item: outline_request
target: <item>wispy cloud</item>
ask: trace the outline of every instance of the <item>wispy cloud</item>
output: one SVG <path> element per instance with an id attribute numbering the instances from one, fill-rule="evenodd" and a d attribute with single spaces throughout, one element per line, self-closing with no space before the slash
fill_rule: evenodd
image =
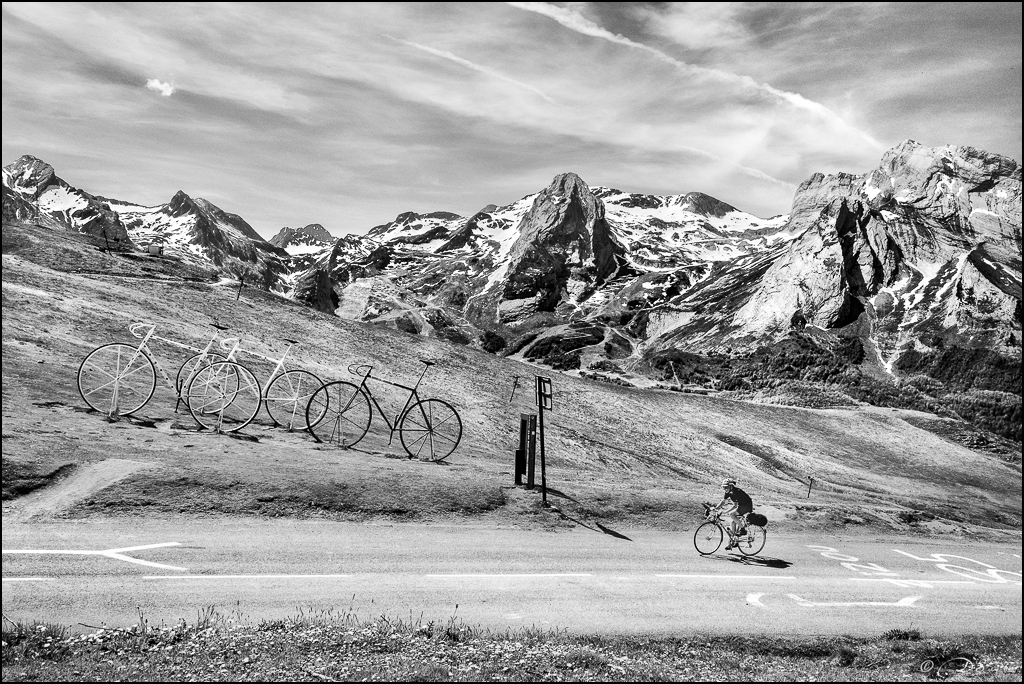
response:
<path id="1" fill-rule="evenodd" d="M 148 79 L 146 83 L 146 87 L 152 90 L 159 92 L 162 96 L 167 97 L 171 96 L 175 91 L 175 86 L 171 83 L 166 83 L 154 78 L 152 79 Z"/>
<path id="2" fill-rule="evenodd" d="M 608 31 L 572 9 L 546 3 L 528 2 L 508 2 L 510 6 L 544 15 L 574 31 L 644 51 L 690 75 L 708 76 L 737 84 L 743 87 L 758 90 L 775 97 L 797 108 L 805 110 L 846 128 L 860 136 L 866 142 L 878 150 L 884 149 L 884 145 L 865 132 L 854 129 L 837 114 L 821 104 L 810 100 L 797 93 L 787 92 L 766 84 L 759 84 L 752 78 L 717 69 L 711 69 L 690 64 L 677 59 L 655 48 Z M 719 26 L 718 32 L 709 34 L 714 36 L 721 30 Z"/>
<path id="3" fill-rule="evenodd" d="M 795 186 L 816 171 L 864 173 L 879 162 L 878 139 L 889 147 L 910 136 L 926 144 L 960 144 L 1020 155 L 1020 4 L 915 6 L 879 3 L 588 4 L 380 3 L 319 4 L 312 22 L 309 6 L 296 3 L 146 4 L 3 3 L 3 162 L 31 153 L 48 160 L 68 182 L 107 196 L 153 204 L 166 201 L 177 190 L 214 195 L 268 237 L 284 226 L 320 222 L 336 233 L 364 231 L 406 210 L 473 212 L 486 204 L 513 201 L 544 186 L 557 173 L 574 170 L 590 183 L 661 195 L 700 190 L 758 216 L 788 211 Z"/>
<path id="4" fill-rule="evenodd" d="M 409 41 L 398 39 L 391 36 L 384 36 L 390 39 L 405 45 L 438 57 L 451 61 L 476 71 L 517 86 L 534 93 L 550 104 L 558 105 L 558 103 L 538 88 L 509 77 L 492 68 L 477 64 L 452 53 Z"/>

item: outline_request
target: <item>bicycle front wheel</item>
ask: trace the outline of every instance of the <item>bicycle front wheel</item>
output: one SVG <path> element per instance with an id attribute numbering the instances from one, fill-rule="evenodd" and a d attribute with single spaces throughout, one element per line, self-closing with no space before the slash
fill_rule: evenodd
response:
<path id="1" fill-rule="evenodd" d="M 462 430 L 461 420 L 455 409 L 445 401 L 437 399 L 428 399 L 417 402 L 402 417 L 399 428 L 402 445 L 411 457 L 432 461 L 440 461 L 448 457 L 455 449 L 461 440 Z"/>
<path id="2" fill-rule="evenodd" d="M 176 378 L 175 387 L 180 397 L 196 374 L 202 369 L 218 361 L 223 361 L 227 360 L 225 356 L 216 352 L 208 352 L 206 353 L 199 353 L 194 355 L 185 361 L 179 369 Z"/>
<path id="3" fill-rule="evenodd" d="M 760 552 L 764 547 L 766 540 L 766 530 L 761 526 L 750 524 L 746 524 L 746 533 L 740 536 L 737 541 L 737 545 L 741 553 L 745 555 L 752 556 Z"/>
<path id="4" fill-rule="evenodd" d="M 79 368 L 77 382 L 81 396 L 90 407 L 109 416 L 126 416 L 142 408 L 151 399 L 156 387 L 156 370 L 150 357 L 135 347 L 121 343 L 110 343 L 99 347 L 86 356 Z"/>
<path id="5" fill-rule="evenodd" d="M 306 407 L 305 418 L 310 433 L 317 442 L 335 445 L 344 448 L 352 447 L 362 439 L 368 430 L 372 417 L 372 408 L 367 398 L 359 386 L 345 381 L 335 381 L 321 386 L 313 393 Z"/>
<path id="6" fill-rule="evenodd" d="M 705 522 L 698 527 L 694 535 L 694 544 L 697 551 L 703 556 L 711 554 L 718 550 L 722 543 L 724 536 L 721 526 L 713 522 Z"/>
<path id="7" fill-rule="evenodd" d="M 287 371 L 273 379 L 267 388 L 264 399 L 268 413 L 276 425 L 291 430 L 305 430 L 311 422 L 306 417 L 306 408 L 315 391 L 323 385 L 322 381 L 313 373 L 303 370 L 296 369 Z M 323 416 L 314 412 L 312 423 L 318 420 Z"/>
<path id="8" fill-rule="evenodd" d="M 220 361 L 203 368 L 196 374 L 185 393 L 185 400 L 191 414 L 198 424 L 209 430 L 219 432 L 235 432 L 247 426 L 255 417 L 261 405 L 262 397 L 258 380 L 249 369 L 235 362 Z"/>

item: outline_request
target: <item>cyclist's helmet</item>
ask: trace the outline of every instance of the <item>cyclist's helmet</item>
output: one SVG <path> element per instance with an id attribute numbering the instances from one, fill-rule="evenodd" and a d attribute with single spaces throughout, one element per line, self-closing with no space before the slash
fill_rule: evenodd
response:
<path id="1" fill-rule="evenodd" d="M 736 480 L 732 478 L 727 478 L 722 481 L 721 486 L 724 488 L 736 485 Z"/>

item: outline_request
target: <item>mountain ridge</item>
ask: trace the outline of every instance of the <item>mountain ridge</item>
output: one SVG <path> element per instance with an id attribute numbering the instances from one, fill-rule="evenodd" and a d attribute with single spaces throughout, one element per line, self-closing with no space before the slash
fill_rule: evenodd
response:
<path id="1" fill-rule="evenodd" d="M 564 372 L 593 375 L 641 386 L 669 381 L 681 389 L 684 377 L 710 390 L 738 381 L 709 358 L 725 355 L 746 364 L 767 348 L 783 349 L 794 334 L 815 347 L 805 351 L 820 360 L 856 339 L 859 360 L 843 378 L 845 390 L 873 378 L 905 386 L 906 368 L 929 368 L 953 351 L 968 360 L 976 348 L 1019 360 L 1021 319 L 1021 171 L 1018 162 L 969 147 L 926 147 L 908 140 L 886 152 L 876 168 L 863 174 L 814 174 L 797 188 L 790 214 L 761 219 L 700 192 L 665 196 L 643 195 L 587 184 L 575 173 L 558 174 L 546 188 L 506 205 L 488 205 L 469 218 L 448 212 L 404 212 L 364 234 L 334 238 L 318 224 L 280 231 L 270 242 L 253 240 L 243 219 L 179 192 L 170 204 L 148 209 L 107 199 L 95 212 L 109 211 L 140 247 L 180 230 L 174 241 L 197 263 L 204 259 L 230 273 L 257 268 L 259 284 L 325 312 L 508 355 Z M 53 168 L 36 160 L 4 167 L 4 217 L 32 213 L 81 230 L 88 222 L 53 210 L 34 189 L 52 182 Z M 743 380 L 751 392 L 762 392 L 764 379 L 751 370 Z M 1013 401 L 1000 399 L 998 411 L 1013 411 Z M 686 353 L 706 359 L 693 366 Z"/>

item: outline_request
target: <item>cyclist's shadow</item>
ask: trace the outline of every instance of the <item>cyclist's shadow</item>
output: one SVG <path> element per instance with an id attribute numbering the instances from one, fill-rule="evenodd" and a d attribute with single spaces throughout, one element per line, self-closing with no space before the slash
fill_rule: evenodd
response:
<path id="1" fill-rule="evenodd" d="M 792 562 L 781 559 L 771 557 L 755 556 L 739 556 L 731 554 L 721 555 L 717 555 L 711 556 L 716 560 L 727 561 L 740 564 L 747 566 L 762 567 L 777 569 L 784 569 L 791 566 Z"/>

